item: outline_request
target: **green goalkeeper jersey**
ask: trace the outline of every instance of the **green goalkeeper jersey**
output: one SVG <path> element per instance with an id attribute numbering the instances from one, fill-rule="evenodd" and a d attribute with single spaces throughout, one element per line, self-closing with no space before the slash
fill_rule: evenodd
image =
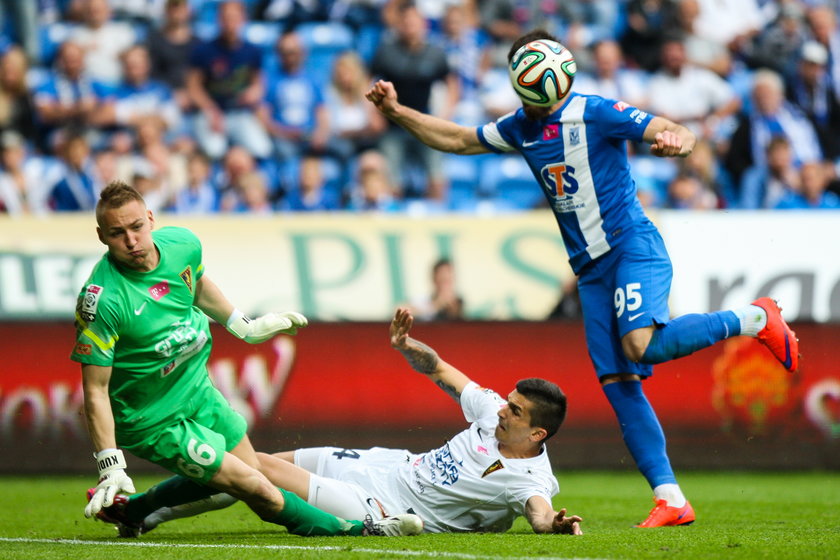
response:
<path id="1" fill-rule="evenodd" d="M 203 273 L 201 243 L 193 233 L 184 228 L 168 227 L 151 233 L 160 254 L 160 262 L 154 270 L 146 272 L 132 270 L 118 264 L 107 254 L 98 262 L 78 297 L 76 313 L 76 344 L 70 359 L 81 363 L 112 367 L 109 390 L 113 414 L 118 431 L 140 431 L 189 413 L 189 399 L 211 384 L 205 367 L 212 343 L 207 316 L 194 305 L 196 283 Z"/>

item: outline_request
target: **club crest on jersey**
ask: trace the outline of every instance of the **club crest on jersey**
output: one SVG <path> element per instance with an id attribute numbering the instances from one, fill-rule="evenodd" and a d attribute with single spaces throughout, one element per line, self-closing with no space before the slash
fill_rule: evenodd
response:
<path id="1" fill-rule="evenodd" d="M 82 319 L 87 322 L 91 322 L 95 321 L 98 302 L 104 290 L 102 286 L 91 284 L 87 287 L 81 302 L 81 306 L 79 312 Z"/>
<path id="2" fill-rule="evenodd" d="M 575 126 L 570 129 L 569 134 L 570 132 L 569 138 L 571 146 L 576 146 L 580 144 L 580 126 Z"/>
<path id="3" fill-rule="evenodd" d="M 186 285 L 191 293 L 193 293 L 193 288 L 192 273 L 191 266 L 189 266 L 183 271 L 179 275 Z"/>
<path id="4" fill-rule="evenodd" d="M 154 285 L 148 289 L 148 291 L 154 300 L 157 301 L 169 294 L 170 290 L 168 281 L 164 280 L 164 281 Z"/>
<path id="5" fill-rule="evenodd" d="M 77 343 L 74 349 L 74 353 L 81 355 L 92 355 L 92 346 L 88 344 Z"/>
<path id="6" fill-rule="evenodd" d="M 484 472 L 481 477 L 483 478 L 491 474 L 504 468 L 504 466 L 500 460 L 497 460 L 489 466 Z"/>
<path id="7" fill-rule="evenodd" d="M 630 107 L 630 105 L 622 101 L 617 101 L 613 106 L 613 108 L 620 112 L 622 112 L 626 110 L 626 109 Z"/>

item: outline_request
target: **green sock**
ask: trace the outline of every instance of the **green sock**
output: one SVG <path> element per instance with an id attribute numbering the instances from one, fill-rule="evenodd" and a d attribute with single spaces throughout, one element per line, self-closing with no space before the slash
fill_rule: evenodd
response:
<path id="1" fill-rule="evenodd" d="M 144 492 L 131 495 L 125 509 L 126 516 L 132 521 L 140 522 L 149 514 L 162 507 L 170 507 L 200 500 L 219 493 L 219 490 L 197 483 L 192 480 L 182 476 L 176 475 L 153 486 Z"/>
<path id="2" fill-rule="evenodd" d="M 265 520 L 273 523 L 285 526 L 291 534 L 303 536 L 361 536 L 364 528 L 363 522 L 354 520 L 348 521 L 323 511 L 309 504 L 294 493 L 281 489 L 285 502 L 284 509 L 273 518 Z"/>

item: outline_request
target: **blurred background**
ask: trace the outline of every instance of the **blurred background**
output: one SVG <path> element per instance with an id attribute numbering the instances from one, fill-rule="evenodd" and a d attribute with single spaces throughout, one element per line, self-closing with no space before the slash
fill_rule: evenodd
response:
<path id="1" fill-rule="evenodd" d="M 314 323 L 303 332 L 252 348 L 217 330 L 210 375 L 249 420 L 258 448 L 269 451 L 312 445 L 431 447 L 461 428 L 463 420 L 447 396 L 411 370 L 388 345 L 387 323 L 396 305 L 409 305 L 421 321 L 414 333 L 477 381 L 505 394 L 521 377 L 538 376 L 557 381 L 570 397 L 569 421 L 550 445 L 558 467 L 634 468 L 588 359 L 573 278 L 553 216 L 525 163 L 517 156 L 456 156 L 429 151 L 380 116 L 362 96 L 374 78 L 391 79 L 404 103 L 472 127 L 493 120 L 520 106 L 507 78 L 506 54 L 512 39 L 535 26 L 551 30 L 575 55 L 579 70 L 573 90 L 617 99 L 688 125 L 701 139 L 692 157 L 677 161 L 650 157 L 643 146 L 627 145 L 640 199 L 663 233 L 674 264 L 672 314 L 730 309 L 766 294 L 778 298 L 802 341 L 802 370 L 791 377 L 753 340 L 734 339 L 659 368 L 645 388 L 668 433 L 671 458 L 677 468 L 840 468 L 840 371 L 832 343 L 840 338 L 840 178 L 840 32 L 837 2 L 813 0 L 419 0 L 244 0 L 1 0 L 0 7 L 0 410 L 0 472 L 89 471 L 89 445 L 82 418 L 79 368 L 69 360 L 76 294 L 104 249 L 95 236 L 92 210 L 102 187 L 114 178 L 129 181 L 140 189 L 161 225 L 187 226 L 200 235 L 207 271 L 236 305 L 251 314 L 297 308 Z"/>

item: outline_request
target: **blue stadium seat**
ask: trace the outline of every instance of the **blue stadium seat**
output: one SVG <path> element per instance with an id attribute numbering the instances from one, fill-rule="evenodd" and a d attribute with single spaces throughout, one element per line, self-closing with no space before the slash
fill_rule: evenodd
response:
<path id="1" fill-rule="evenodd" d="M 51 65 L 57 53 L 59 46 L 66 40 L 67 40 L 77 25 L 72 23 L 57 22 L 39 27 L 39 37 L 41 56 L 40 64 L 47 65 Z"/>
<path id="2" fill-rule="evenodd" d="M 639 190 L 649 192 L 654 196 L 654 204 L 663 204 L 667 198 L 667 188 L 669 183 L 676 175 L 678 170 L 676 162 L 672 159 L 662 158 L 645 155 L 639 155 L 629 157 L 631 174 Z"/>
<path id="3" fill-rule="evenodd" d="M 355 38 L 355 50 L 366 64 L 370 65 L 376 50 L 379 44 L 381 36 L 383 32 L 383 26 L 376 24 L 370 24 L 361 27 L 357 32 Z"/>
<path id="4" fill-rule="evenodd" d="M 264 53 L 272 53 L 275 49 L 276 44 L 281 32 L 281 27 L 279 23 L 275 22 L 251 22 L 245 25 L 244 34 L 244 38 L 249 42 L 263 49 Z"/>
<path id="5" fill-rule="evenodd" d="M 481 192 L 499 201 L 501 206 L 508 204 L 518 209 L 523 210 L 533 209 L 545 201 L 543 192 L 523 158 L 517 155 L 506 155 L 486 159 L 481 167 Z"/>
<path id="6" fill-rule="evenodd" d="M 448 201 L 450 209 L 457 210 L 470 207 L 473 203 L 479 199 L 479 176 L 478 161 L 475 156 L 462 156 L 450 154 L 445 154 L 443 164 L 444 174 L 449 183 L 449 194 Z"/>
<path id="7" fill-rule="evenodd" d="M 354 47 L 354 35 L 351 28 L 341 23 L 335 22 L 306 22 L 295 28 L 300 35 L 307 52 L 307 66 L 319 70 L 311 73 L 316 79 L 320 79 L 322 84 L 328 83 L 331 77 L 334 59 L 341 53 Z"/>

